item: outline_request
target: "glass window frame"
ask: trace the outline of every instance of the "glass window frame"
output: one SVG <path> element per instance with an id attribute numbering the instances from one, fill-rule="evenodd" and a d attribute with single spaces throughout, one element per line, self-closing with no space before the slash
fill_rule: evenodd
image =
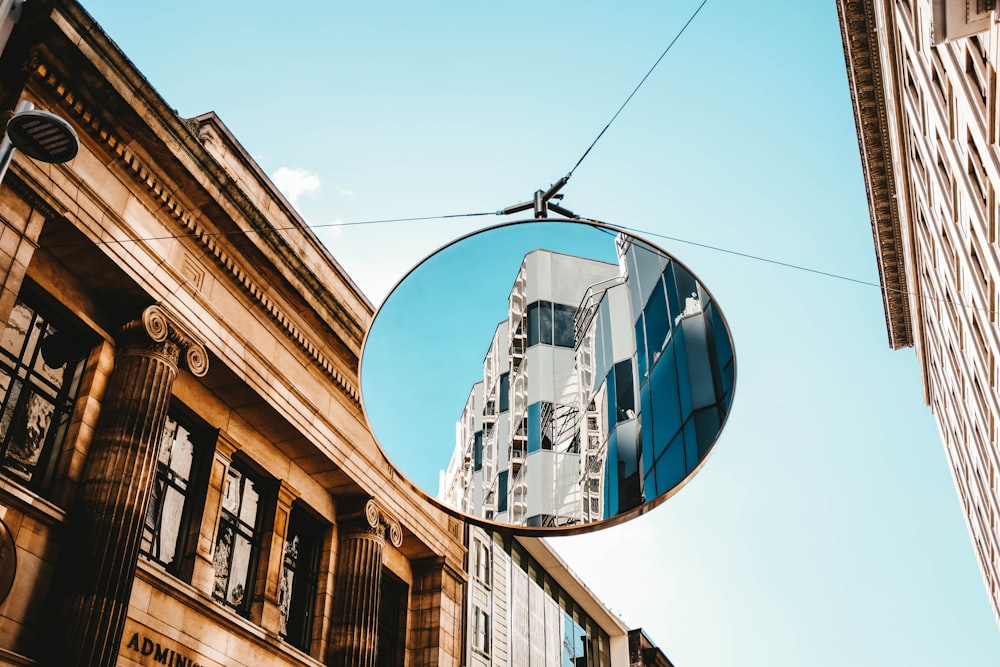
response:
<path id="1" fill-rule="evenodd" d="M 0 346 L 0 376 L 5 376 L 8 385 L 0 391 L 0 474 L 37 493 L 44 494 L 51 490 L 57 464 L 65 447 L 67 434 L 88 358 L 96 339 L 55 301 L 27 282 L 16 300 L 8 321 L 0 332 L 0 339 L 5 340 L 12 321 L 19 309 L 28 310 L 28 322 L 16 356 L 4 346 Z M 37 395 L 51 408 L 45 427 L 45 433 L 34 461 L 20 474 L 11 450 L 19 433 L 27 438 L 30 403 Z M 46 351 L 66 354 L 74 343 L 79 349 L 56 368 L 46 362 Z M 63 369 L 62 380 L 58 385 L 45 376 L 44 369 Z M 61 349 L 50 343 L 57 335 L 65 346 Z M 43 335 L 32 335 L 36 328 L 47 333 Z"/>
<path id="2" fill-rule="evenodd" d="M 217 433 L 190 416 L 186 408 L 174 404 L 169 410 L 161 439 L 154 479 L 154 488 L 147 509 L 140 546 L 140 555 L 164 568 L 170 574 L 183 578 L 189 578 L 186 565 L 193 553 L 197 536 L 191 534 L 192 526 L 199 526 L 205 495 L 209 463 Z M 158 513 L 156 523 L 162 532 L 162 502 L 157 504 L 157 492 L 162 498 L 167 488 L 181 494 L 183 504 L 178 522 L 172 560 L 168 562 L 144 546 L 147 542 L 151 545 L 159 540 L 159 535 L 147 536 L 153 529 L 149 523 L 151 513 Z M 187 478 L 182 480 L 162 459 L 167 437 L 171 429 L 171 422 L 175 425 L 172 437 L 176 439 L 177 430 L 183 428 L 192 447 L 190 468 Z"/>
<path id="3" fill-rule="evenodd" d="M 264 515 L 265 481 L 240 461 L 235 460 L 231 463 L 224 485 L 222 499 L 219 510 L 219 522 L 216 534 L 213 563 L 215 574 L 212 596 L 217 602 L 244 617 L 249 618 L 254 598 L 260 557 L 262 533 L 261 519 Z M 248 543 L 249 550 L 242 596 L 238 602 L 230 600 L 235 552 L 232 547 L 240 537 Z M 246 483 L 253 483 L 257 497 L 254 521 L 252 527 L 241 519 L 247 495 Z M 235 514 L 225 507 L 225 498 L 230 476 L 235 473 L 239 476 L 240 490 Z M 231 545 L 227 554 L 222 553 L 220 545 L 228 529 L 231 531 Z M 219 568 L 225 558 L 225 585 L 220 589 L 221 578 Z"/>
<path id="4" fill-rule="evenodd" d="M 307 653 L 312 642 L 319 585 L 321 558 L 324 536 L 328 529 L 296 502 L 290 510 L 282 558 L 282 568 L 279 583 L 279 637 L 287 643 Z M 287 598 L 288 602 L 287 611 L 284 602 Z M 296 619 L 292 624 L 288 619 Z"/>

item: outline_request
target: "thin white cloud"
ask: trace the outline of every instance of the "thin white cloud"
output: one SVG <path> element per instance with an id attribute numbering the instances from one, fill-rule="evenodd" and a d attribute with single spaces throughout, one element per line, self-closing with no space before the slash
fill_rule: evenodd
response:
<path id="1" fill-rule="evenodd" d="M 318 191 L 320 187 L 320 179 L 316 174 L 304 169 L 284 167 L 279 167 L 272 176 L 273 182 L 282 193 L 292 204 L 296 204 L 300 196 L 304 194 Z"/>
<path id="2" fill-rule="evenodd" d="M 343 196 L 350 197 L 354 194 L 353 190 L 347 189 L 342 189 L 344 188 L 336 190 L 338 194 Z"/>

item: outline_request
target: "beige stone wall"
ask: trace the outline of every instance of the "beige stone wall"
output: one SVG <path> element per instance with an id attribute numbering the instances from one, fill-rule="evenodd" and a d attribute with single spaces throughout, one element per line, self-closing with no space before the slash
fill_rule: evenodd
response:
<path id="1" fill-rule="evenodd" d="M 409 587 L 408 665 L 459 665 L 462 646 L 462 548 L 459 529 L 443 513 L 420 501 L 398 480 L 366 428 L 357 394 L 357 356 L 372 307 L 215 118 L 201 118 L 202 134 L 178 119 L 74 2 L 58 1 L 44 41 L 31 61 L 25 98 L 70 120 L 81 139 L 81 153 L 67 165 L 46 165 L 18 156 L 0 191 L 0 322 L 5 322 L 25 276 L 73 313 L 95 337 L 51 488 L 41 496 L 0 475 L 0 516 L 10 528 L 17 547 L 18 572 L 12 592 L 0 606 L 0 664 L 32 664 L 59 592 L 51 586 L 62 558 L 72 557 L 72 546 L 57 541 L 78 493 L 115 356 L 114 331 L 150 303 L 159 303 L 204 343 L 212 357 L 204 379 L 181 370 L 173 386 L 173 399 L 219 433 L 209 457 L 210 471 L 190 533 L 191 558 L 178 577 L 140 557 L 120 653 L 120 665 L 149 665 L 168 654 L 205 666 L 316 665 L 329 653 L 336 563 L 338 507 L 343 499 L 373 495 L 402 526 L 401 547 L 386 546 L 382 566 Z M 249 618 L 242 618 L 212 599 L 214 552 L 226 471 L 235 459 L 259 473 L 269 484 L 261 553 Z M 307 655 L 279 640 L 277 603 L 290 507 L 303 505 L 324 529 L 312 641 Z M 260 234 L 268 226 L 283 229 L 280 234 Z"/>

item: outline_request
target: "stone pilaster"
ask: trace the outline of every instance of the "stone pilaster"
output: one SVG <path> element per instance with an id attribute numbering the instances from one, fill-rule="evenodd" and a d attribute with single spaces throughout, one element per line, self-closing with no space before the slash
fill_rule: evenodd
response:
<path id="1" fill-rule="evenodd" d="M 191 577 L 191 585 L 210 597 L 213 591 L 215 580 L 215 573 L 213 559 L 214 549 L 225 485 L 236 446 L 225 433 L 220 433 L 216 442 L 198 537 L 196 543 L 195 554 Z"/>
<path id="2" fill-rule="evenodd" d="M 374 667 L 376 663 L 378 640 L 378 624 L 382 574 L 382 558 L 386 537 L 396 548 L 402 544 L 402 534 L 400 524 L 389 516 L 377 502 L 369 499 L 362 507 L 339 517 L 339 538 L 330 650 L 327 664 L 333 667 Z"/>
<path id="3" fill-rule="evenodd" d="M 154 480 L 158 451 L 181 355 L 192 374 L 203 375 L 207 370 L 207 355 L 204 347 L 179 328 L 161 307 L 153 305 L 143 311 L 142 318 L 125 326 L 118 338 L 118 348 L 102 410 L 87 459 L 80 493 L 67 526 L 63 622 L 57 625 L 58 664 L 93 667 L 112 667 L 117 661 L 139 551 L 144 519 Z"/>
<path id="4" fill-rule="evenodd" d="M 424 560 L 413 563 L 413 578 L 411 631 L 407 646 L 416 667 L 457 667 L 462 664 L 462 605 L 467 578 L 461 568 L 450 564 L 443 556 Z"/>
<path id="5" fill-rule="evenodd" d="M 45 220 L 44 214 L 23 200 L 6 193 L 0 200 L 0 323 L 7 322 L 21 288 L 26 270 L 37 247 L 37 241 Z"/>
<path id="6" fill-rule="evenodd" d="M 293 502 L 298 498 L 299 493 L 282 479 L 279 484 L 275 506 L 273 527 L 262 536 L 265 544 L 261 557 L 266 559 L 267 564 L 262 573 L 264 590 L 261 615 L 261 626 L 270 633 L 278 636 L 280 629 L 281 614 L 279 605 L 280 589 L 289 519 Z"/>

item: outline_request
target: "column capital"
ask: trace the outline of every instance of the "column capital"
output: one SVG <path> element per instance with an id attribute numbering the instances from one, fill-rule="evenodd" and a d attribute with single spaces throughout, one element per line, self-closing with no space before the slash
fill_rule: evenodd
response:
<path id="1" fill-rule="evenodd" d="M 200 377 L 206 374 L 208 369 L 208 357 L 206 347 L 160 304 L 153 304 L 144 309 L 140 318 L 127 323 L 121 329 L 120 338 L 127 342 L 146 342 L 141 339 L 148 337 L 154 343 L 171 343 L 179 348 L 186 366 L 193 375 Z"/>
<path id="2" fill-rule="evenodd" d="M 400 522 L 393 518 L 383 506 L 374 499 L 369 499 L 361 503 L 350 503 L 348 511 L 340 516 L 338 522 L 343 530 L 350 532 L 366 532 L 375 534 L 382 538 L 387 538 L 392 545 L 398 548 L 402 543 L 402 528 Z"/>

